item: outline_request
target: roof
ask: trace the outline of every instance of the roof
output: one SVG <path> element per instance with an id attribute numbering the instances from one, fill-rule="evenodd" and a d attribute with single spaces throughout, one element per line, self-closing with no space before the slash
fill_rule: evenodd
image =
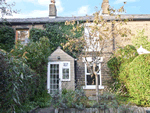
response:
<path id="1" fill-rule="evenodd" d="M 8 22 L 12 24 L 15 23 L 33 23 L 31 24 L 35 23 L 33 24 L 47 23 L 62 22 L 74 20 L 81 21 L 86 21 L 87 19 L 91 21 L 94 19 L 94 16 L 80 16 L 76 17 L 61 17 L 51 18 L 47 17 L 35 18 L 20 18 L 6 19 L 7 21 Z M 133 18 L 133 20 L 150 20 L 150 14 L 125 14 L 123 15 L 122 13 L 121 17 L 122 19 Z M 115 18 L 115 16 L 109 16 L 103 15 L 103 18 L 107 20 L 114 20 Z M 4 20 L 0 19 L 0 23 Z"/>
<path id="2" fill-rule="evenodd" d="M 65 52 L 59 47 L 48 57 L 49 62 L 50 61 L 58 61 L 58 57 L 60 57 L 60 61 L 70 61 L 70 60 L 74 61 L 74 58 L 69 55 Z"/>

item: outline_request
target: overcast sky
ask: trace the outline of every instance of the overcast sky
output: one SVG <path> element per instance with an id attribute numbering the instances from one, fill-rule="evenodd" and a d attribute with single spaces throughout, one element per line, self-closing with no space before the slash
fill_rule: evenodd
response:
<path id="1" fill-rule="evenodd" d="M 57 14 L 57 16 L 70 16 L 68 17 L 75 16 L 85 16 L 86 14 L 91 15 L 94 13 L 95 9 L 95 7 L 101 8 L 102 0 L 56 0 Z M 8 18 L 24 18 L 41 17 L 48 17 L 49 13 L 49 4 L 51 0 L 7 0 L 8 3 L 16 2 L 16 7 L 15 5 L 14 9 L 21 10 L 19 13 L 20 14 L 14 14 L 14 16 Z M 110 7 L 111 6 L 112 6 L 117 9 L 122 6 L 124 1 L 128 2 L 127 3 L 125 6 L 125 7 L 127 14 L 150 14 L 150 0 L 109 0 Z"/>

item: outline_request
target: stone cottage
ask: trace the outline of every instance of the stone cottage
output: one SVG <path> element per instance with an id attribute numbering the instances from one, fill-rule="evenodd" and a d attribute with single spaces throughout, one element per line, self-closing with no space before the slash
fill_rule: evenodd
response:
<path id="1" fill-rule="evenodd" d="M 84 61 L 82 58 L 77 59 L 79 60 L 73 58 L 66 53 L 59 47 L 58 48 L 58 49 L 53 52 L 49 57 L 48 69 L 47 76 L 47 86 L 49 93 L 51 93 L 56 90 L 65 88 L 74 90 L 76 86 L 80 84 L 83 88 L 88 96 L 95 94 L 95 84 L 96 83 L 92 84 L 92 80 L 96 81 L 95 80 L 95 78 L 92 78 Z M 52 0 L 50 4 L 49 5 L 49 17 L 41 18 L 40 17 L 36 18 L 26 18 L 20 19 L 22 18 L 12 19 L 7 19 L 7 20 L 6 24 L 10 26 L 15 29 L 16 35 L 14 38 L 17 40 L 20 40 L 22 44 L 24 44 L 28 42 L 29 32 L 31 28 L 33 28 L 44 29 L 44 25 L 47 23 L 62 22 L 74 20 L 79 21 L 84 21 L 88 20 L 92 21 L 94 18 L 93 16 L 73 17 L 61 17 L 57 16 L 57 9 L 55 5 L 55 0 Z M 98 74 L 99 80 L 99 89 L 104 89 L 107 85 L 110 79 L 111 79 L 109 75 L 109 70 L 105 62 L 107 62 L 110 57 L 112 53 L 116 48 L 116 42 L 120 42 L 120 45 L 124 46 L 128 44 L 132 44 L 130 40 L 123 40 L 123 37 L 114 37 L 114 38 L 104 53 L 102 58 L 101 59 L 101 63 L 97 67 L 101 70 Z M 150 40 L 150 15 L 145 15 L 139 14 L 137 15 L 121 15 L 122 20 L 123 19 L 130 18 L 131 16 L 133 17 L 133 21 L 127 23 L 128 27 L 136 34 L 136 30 L 145 28 L 145 35 L 147 35 L 149 40 Z M 103 0 L 102 6 L 102 10 L 103 18 L 108 20 L 106 21 L 113 20 L 116 18 L 113 16 L 109 16 L 108 13 L 107 9 L 109 5 L 109 0 Z M 2 25 L 2 20 L 0 20 L 0 24 Z M 91 60 L 90 56 L 88 59 Z"/>

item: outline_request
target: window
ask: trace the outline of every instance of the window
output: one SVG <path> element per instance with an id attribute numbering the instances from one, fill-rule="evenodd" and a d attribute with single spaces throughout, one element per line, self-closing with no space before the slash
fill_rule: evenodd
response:
<path id="1" fill-rule="evenodd" d="M 85 63 L 85 85 L 83 88 L 86 89 L 95 89 L 96 87 L 95 88 L 96 84 L 96 80 L 95 75 L 91 75 L 91 73 L 90 73 L 92 68 L 94 67 L 88 65 Z M 98 64 L 97 65 L 95 68 L 97 68 L 95 70 L 99 72 L 97 72 L 98 76 L 98 81 L 99 89 L 104 89 L 104 86 L 102 86 L 101 71 L 101 63 Z M 91 57 L 87 57 L 87 60 L 90 61 L 91 61 Z M 102 63 L 103 58 L 101 56 L 101 61 Z M 83 60 L 85 62 L 85 59 L 84 57 Z"/>
<path id="2" fill-rule="evenodd" d="M 28 36 L 29 38 L 29 29 L 17 29 L 16 32 L 16 41 L 20 41 L 22 45 L 23 44 L 24 45 L 28 43 L 29 41 Z"/>
<path id="3" fill-rule="evenodd" d="M 62 86 L 60 85 L 62 85 L 62 81 L 70 81 L 70 62 L 66 62 L 67 61 L 63 62 L 48 62 L 48 66 L 47 81 L 47 85 L 48 93 L 52 94 L 57 91 L 61 90 Z"/>
<path id="4" fill-rule="evenodd" d="M 62 81 L 70 81 L 70 63 L 68 62 L 64 62 L 62 68 Z"/>
<path id="5" fill-rule="evenodd" d="M 98 36 L 99 32 L 97 31 L 98 32 L 94 31 L 96 32 L 92 32 L 91 27 L 95 25 L 93 24 L 87 24 L 86 22 L 84 30 L 84 34 L 86 42 L 86 51 L 100 51 L 101 49 L 100 45 L 100 41 L 97 41 L 100 39 L 98 38 L 99 34 Z M 98 26 L 100 26 L 99 24 Z"/>

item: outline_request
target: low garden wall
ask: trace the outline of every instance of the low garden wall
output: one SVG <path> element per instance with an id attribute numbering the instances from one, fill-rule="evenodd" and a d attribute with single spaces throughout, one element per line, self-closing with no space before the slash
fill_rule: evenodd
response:
<path id="1" fill-rule="evenodd" d="M 63 109 L 59 109 L 58 112 L 55 108 L 55 113 L 150 113 L 150 108 L 136 107 L 124 108 L 126 107 L 121 107 L 117 109 L 113 108 L 106 109 L 92 108 L 79 109 L 73 108 Z"/>

